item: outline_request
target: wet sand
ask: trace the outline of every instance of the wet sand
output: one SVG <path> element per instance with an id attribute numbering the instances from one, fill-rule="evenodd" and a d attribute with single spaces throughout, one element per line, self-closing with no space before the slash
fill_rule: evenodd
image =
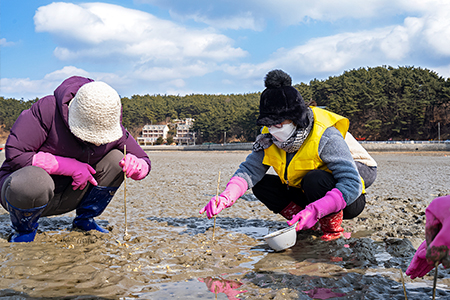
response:
<path id="1" fill-rule="evenodd" d="M 152 171 L 147 178 L 139 182 L 127 179 L 125 196 L 123 185 L 104 213 L 95 220 L 112 232 L 108 234 L 72 231 L 71 224 L 74 212 L 59 216 L 41 219 L 36 242 L 12 244 L 6 241 L 12 232 L 8 214 L 0 207 L 0 299 L 47 299 L 51 298 L 78 299 L 329 299 L 405 299 L 401 277 L 402 270 L 408 299 L 431 299 L 434 270 L 422 279 L 410 280 L 404 273 L 417 247 L 424 240 L 425 208 L 435 197 L 450 194 L 450 152 L 372 153 L 379 165 L 378 178 L 367 191 L 368 202 L 365 210 L 358 218 L 344 221 L 343 226 L 350 238 L 327 242 L 321 241 L 319 233 L 310 230 L 299 233 L 295 246 L 283 252 L 275 252 L 268 247 L 262 238 L 265 234 L 288 226 L 283 218 L 272 213 L 248 191 L 234 206 L 221 212 L 217 218 L 213 241 L 213 219 L 209 220 L 198 212 L 216 192 L 218 173 L 221 172 L 220 192 L 248 152 L 212 152 L 148 152 L 152 162 Z M 450 271 L 440 266 L 436 299 L 450 299 Z M 125 233 L 124 200 L 126 195 L 127 220 L 127 237 Z"/>

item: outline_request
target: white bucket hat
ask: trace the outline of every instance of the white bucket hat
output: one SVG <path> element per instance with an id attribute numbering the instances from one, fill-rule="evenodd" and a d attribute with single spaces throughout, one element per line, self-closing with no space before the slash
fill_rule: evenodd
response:
<path id="1" fill-rule="evenodd" d="M 83 85 L 78 91 L 75 96 L 69 104 L 69 117 L 68 115 L 69 128 L 74 135 L 84 141 L 92 143 L 97 145 L 102 144 L 106 144 L 117 140 L 123 136 L 122 129 L 120 125 L 121 105 L 120 97 L 116 91 L 106 83 L 94 81 Z"/>

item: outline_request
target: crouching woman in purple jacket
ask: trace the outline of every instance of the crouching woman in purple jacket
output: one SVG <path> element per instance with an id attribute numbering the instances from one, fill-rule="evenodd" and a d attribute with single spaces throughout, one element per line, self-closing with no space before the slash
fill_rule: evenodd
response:
<path id="1" fill-rule="evenodd" d="M 105 233 L 109 232 L 93 220 L 104 211 L 123 181 L 125 172 L 127 177 L 137 180 L 145 179 L 151 168 L 151 162 L 147 155 L 121 124 L 121 101 L 117 92 L 107 84 L 82 77 L 74 76 L 67 79 L 50 95 L 39 100 L 29 109 L 22 112 L 13 126 L 5 146 L 5 160 L 0 169 L 1 205 L 9 212 L 14 233 L 9 242 L 30 242 L 34 240 L 38 226 L 38 219 L 42 216 L 60 215 L 75 210 L 77 215 L 73 221 L 73 227 L 86 231 L 95 230 Z M 127 152 L 124 158 L 125 147 Z"/>

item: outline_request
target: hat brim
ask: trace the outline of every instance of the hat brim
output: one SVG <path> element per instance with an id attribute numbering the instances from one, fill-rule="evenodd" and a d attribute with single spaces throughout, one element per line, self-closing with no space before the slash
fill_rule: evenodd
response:
<path id="1" fill-rule="evenodd" d="M 97 145 L 101 145 L 110 143 L 120 139 L 123 135 L 122 129 L 119 124 L 113 128 L 106 131 L 96 130 L 90 130 L 83 126 L 70 126 L 70 130 L 75 136 L 84 141 Z"/>

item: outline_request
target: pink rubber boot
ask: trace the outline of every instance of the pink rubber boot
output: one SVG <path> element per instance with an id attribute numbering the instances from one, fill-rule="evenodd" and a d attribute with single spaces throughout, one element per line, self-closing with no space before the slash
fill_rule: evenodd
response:
<path id="1" fill-rule="evenodd" d="M 324 235 L 320 238 L 325 241 L 329 241 L 334 240 L 340 238 L 343 234 L 344 230 L 341 226 L 343 219 L 343 212 L 342 210 L 338 212 L 327 216 L 322 218 L 319 220 L 320 228 Z"/>
<path id="2" fill-rule="evenodd" d="M 279 213 L 281 215 L 288 220 L 291 220 L 294 215 L 295 215 L 302 210 L 304 209 L 292 201 Z"/>

